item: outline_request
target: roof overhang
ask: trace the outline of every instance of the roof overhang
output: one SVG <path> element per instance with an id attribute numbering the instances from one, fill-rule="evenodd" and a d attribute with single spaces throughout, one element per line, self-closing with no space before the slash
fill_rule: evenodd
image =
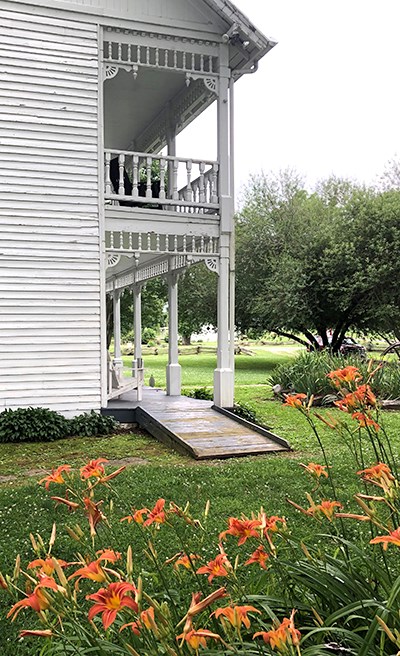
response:
<path id="1" fill-rule="evenodd" d="M 246 71 L 251 71 L 253 67 L 257 68 L 258 61 L 274 47 L 277 43 L 274 39 L 267 37 L 259 30 L 255 26 L 230 0 L 203 0 L 203 3 L 219 16 L 227 26 L 226 33 L 221 37 L 224 41 L 230 44 L 231 48 L 230 67 L 236 73 L 236 77 L 240 77 Z"/>

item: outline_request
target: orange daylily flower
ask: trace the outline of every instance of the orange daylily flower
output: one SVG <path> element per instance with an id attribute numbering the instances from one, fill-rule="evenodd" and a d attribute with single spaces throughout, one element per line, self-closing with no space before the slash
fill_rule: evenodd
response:
<path id="1" fill-rule="evenodd" d="M 78 569 L 73 574 L 68 577 L 68 581 L 78 576 L 76 583 L 76 587 L 78 585 L 79 581 L 83 578 L 95 581 L 101 583 L 105 582 L 107 580 L 107 576 L 99 561 L 93 561 L 85 566 Z"/>
<path id="2" fill-rule="evenodd" d="M 130 628 L 135 635 L 139 636 L 141 632 L 140 630 L 142 627 L 139 620 L 127 623 L 121 626 L 120 631 L 120 632 L 124 630 L 126 628 Z"/>
<path id="3" fill-rule="evenodd" d="M 120 521 L 128 521 L 126 522 L 130 523 L 133 521 L 139 524 L 143 524 L 144 520 L 143 515 L 148 513 L 150 511 L 146 508 L 141 508 L 143 509 L 136 510 L 133 514 L 122 518 Z"/>
<path id="4" fill-rule="evenodd" d="M 386 481 L 394 481 L 395 479 L 388 465 L 384 463 L 379 462 L 379 463 L 363 470 L 358 471 L 357 474 L 362 476 L 367 480 L 371 480 L 379 482 Z"/>
<path id="5" fill-rule="evenodd" d="M 283 524 L 283 526 L 286 526 L 286 522 L 285 518 L 277 516 L 272 516 L 268 517 L 262 509 L 258 516 L 261 523 L 260 527 L 263 533 L 264 537 L 269 538 L 269 532 L 277 532 L 280 528 L 276 525 L 279 523 Z"/>
<path id="6" fill-rule="evenodd" d="M 13 615 L 13 622 L 17 616 L 22 608 L 27 607 L 31 608 L 38 613 L 49 608 L 50 602 L 46 595 L 43 592 L 41 588 L 43 586 L 39 585 L 35 587 L 34 592 L 30 594 L 30 595 L 14 604 L 7 614 L 7 619 Z"/>
<path id="7" fill-rule="evenodd" d="M 355 412 L 352 414 L 352 418 L 358 421 L 359 425 L 359 427 L 363 428 L 368 427 L 372 427 L 375 431 L 379 431 L 380 429 L 380 425 L 370 417 L 364 413 L 362 412 Z"/>
<path id="8" fill-rule="evenodd" d="M 87 479 L 93 477 L 100 478 L 105 475 L 105 471 L 103 463 L 108 463 L 108 460 L 103 458 L 97 458 L 99 459 L 92 460 L 80 469 L 80 474 L 82 479 Z"/>
<path id="9" fill-rule="evenodd" d="M 271 648 L 281 652 L 288 646 L 295 646 L 299 645 L 301 634 L 294 626 L 294 616 L 295 612 L 293 609 L 290 618 L 284 618 L 283 620 L 276 628 L 266 632 L 258 632 L 254 634 L 253 639 L 259 636 L 263 639 L 266 644 L 270 645 Z"/>
<path id="10" fill-rule="evenodd" d="M 115 621 L 118 613 L 124 608 L 129 608 L 136 613 L 138 612 L 138 606 L 135 600 L 128 594 L 133 592 L 135 595 L 137 591 L 134 585 L 126 582 L 113 582 L 106 588 L 102 588 L 97 592 L 86 597 L 87 599 L 95 602 L 88 614 L 88 619 L 92 620 L 96 614 L 102 613 L 102 621 L 104 629 L 107 630 L 111 624 Z"/>
<path id="11" fill-rule="evenodd" d="M 57 562 L 60 567 L 66 567 L 68 563 L 63 560 L 56 560 L 51 557 L 44 559 L 37 559 L 32 561 L 28 564 L 27 569 L 39 569 L 38 574 L 43 574 L 49 577 L 53 575 L 55 570 L 56 564 Z"/>
<path id="12" fill-rule="evenodd" d="M 337 387 L 340 387 L 342 383 L 357 383 L 362 380 L 362 376 L 360 372 L 357 367 L 351 366 L 347 366 L 347 367 L 333 371 L 327 374 L 327 377 L 331 379 L 332 383 Z"/>
<path id="13" fill-rule="evenodd" d="M 92 537 L 96 535 L 96 527 L 100 521 L 105 520 L 105 516 L 98 507 L 104 502 L 100 501 L 96 503 L 86 496 L 83 501 L 84 501 L 85 511 L 88 518 L 90 529 L 90 533 Z"/>
<path id="14" fill-rule="evenodd" d="M 366 406 L 364 405 L 375 407 L 377 401 L 375 396 L 372 391 L 370 385 L 365 384 L 358 387 L 354 393 L 354 395 L 359 401 L 361 405 Z"/>
<path id="15" fill-rule="evenodd" d="M 178 569 L 180 565 L 189 570 L 193 568 L 194 566 L 194 561 L 200 559 L 200 556 L 196 554 L 191 553 L 190 555 L 184 554 L 179 554 L 178 558 L 173 565 L 174 569 Z"/>
<path id="16" fill-rule="evenodd" d="M 254 551 L 250 557 L 244 564 L 249 565 L 254 563 L 258 563 L 262 569 L 267 569 L 266 562 L 269 557 L 269 555 L 265 550 L 263 546 L 261 545 Z"/>
<path id="17" fill-rule="evenodd" d="M 148 516 L 144 523 L 144 526 L 147 526 L 153 523 L 160 524 L 166 522 L 166 515 L 164 511 L 165 499 L 159 498 L 154 507 L 151 511 L 148 511 Z"/>
<path id="18" fill-rule="evenodd" d="M 395 530 L 389 533 L 389 535 L 379 536 L 374 538 L 370 540 L 370 544 L 374 544 L 383 543 L 383 549 L 386 551 L 390 543 L 400 547 L 400 527 Z"/>
<path id="19" fill-rule="evenodd" d="M 103 550 L 96 551 L 97 561 L 106 561 L 114 563 L 121 559 L 121 553 L 110 549 L 105 549 Z"/>
<path id="20" fill-rule="evenodd" d="M 211 632 L 210 630 L 200 629 L 196 630 L 192 629 L 186 633 L 184 632 L 177 636 L 175 640 L 185 640 L 196 652 L 199 648 L 201 646 L 205 648 L 207 647 L 207 640 L 210 639 L 221 640 L 221 637 L 217 634 Z"/>
<path id="21" fill-rule="evenodd" d="M 58 504 L 63 504 L 67 506 L 70 510 L 74 511 L 78 509 L 79 507 L 79 503 L 74 502 L 64 498 L 55 496 L 52 496 L 51 499 L 55 501 Z"/>
<path id="22" fill-rule="evenodd" d="M 285 406 L 289 406 L 297 409 L 305 407 L 303 402 L 307 397 L 307 395 L 302 393 L 298 393 L 298 394 L 289 395 L 285 394 L 284 396 L 286 401 L 282 404 Z"/>
<path id="23" fill-rule="evenodd" d="M 259 519 L 255 520 L 250 520 L 246 518 L 240 519 L 231 516 L 228 520 L 229 528 L 218 536 L 221 542 L 228 534 L 239 538 L 238 543 L 238 547 L 243 544 L 251 537 L 260 538 L 260 530 L 261 522 Z"/>
<path id="24" fill-rule="evenodd" d="M 201 612 L 217 600 L 221 598 L 226 596 L 226 590 L 224 587 L 220 587 L 202 600 L 201 597 L 202 596 L 201 592 L 192 593 L 192 598 L 190 606 L 186 617 L 191 618 L 195 615 Z"/>
<path id="25" fill-rule="evenodd" d="M 343 506 L 342 504 L 336 501 L 323 500 L 320 504 L 313 505 L 307 510 L 307 514 L 313 515 L 321 513 L 331 522 L 335 514 L 335 508 L 342 508 Z"/>
<path id="26" fill-rule="evenodd" d="M 142 611 L 140 614 L 140 625 L 144 626 L 151 631 L 156 635 L 158 634 L 158 628 L 155 621 L 155 614 L 154 609 L 155 608 L 151 607 Z"/>
<path id="27" fill-rule="evenodd" d="M 326 477 L 328 479 L 329 475 L 327 471 L 327 467 L 325 465 L 321 465 L 316 463 L 311 462 L 307 465 L 305 465 L 301 463 L 300 464 L 305 470 L 314 476 L 318 478 L 322 476 Z"/>
<path id="28" fill-rule="evenodd" d="M 49 629 L 44 629 L 46 630 L 22 630 L 19 635 L 20 639 L 28 636 L 33 637 L 51 637 L 53 636 L 53 632 Z"/>
<path id="29" fill-rule="evenodd" d="M 224 565 L 225 563 L 229 563 L 228 559 L 226 555 L 221 553 L 213 560 L 209 561 L 207 565 L 200 567 L 197 571 L 198 574 L 209 574 L 208 581 L 211 583 L 214 577 L 224 576 L 228 576 L 228 571 Z"/>
<path id="30" fill-rule="evenodd" d="M 123 471 L 126 469 L 126 465 L 122 466 L 118 469 L 104 477 L 100 478 L 100 483 L 104 483 L 115 478 L 116 477 Z"/>
<path id="31" fill-rule="evenodd" d="M 247 614 L 249 612 L 254 612 L 259 613 L 261 612 L 252 606 L 248 605 L 249 606 L 230 606 L 217 609 L 213 614 L 217 619 L 221 616 L 225 617 L 234 628 L 240 629 L 242 624 L 248 629 L 250 626 L 250 619 Z"/>
<path id="32" fill-rule="evenodd" d="M 61 484 L 65 484 L 65 480 L 62 474 L 64 472 L 69 473 L 71 469 L 71 466 L 66 464 L 67 465 L 62 465 L 55 469 L 53 469 L 51 473 L 47 476 L 43 478 L 39 481 L 39 485 L 45 482 L 45 488 L 48 490 L 51 483 Z"/>

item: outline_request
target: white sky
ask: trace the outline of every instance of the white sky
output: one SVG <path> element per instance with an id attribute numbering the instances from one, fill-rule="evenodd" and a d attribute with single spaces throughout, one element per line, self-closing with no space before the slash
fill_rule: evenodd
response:
<path id="1" fill-rule="evenodd" d="M 236 144 L 235 163 L 237 193 L 252 173 L 293 167 L 305 175 L 309 185 L 332 174 L 370 182 L 381 173 L 387 161 L 400 153 L 400 33 L 400 0 L 238 0 L 234 3 L 249 17 L 262 32 L 278 41 L 278 45 L 264 57 L 256 74 L 245 76 L 236 84 L 235 105 L 236 119 L 235 124 Z M 178 142 L 180 154 L 196 157 L 215 157 L 215 119 L 210 109 L 187 129 Z"/>

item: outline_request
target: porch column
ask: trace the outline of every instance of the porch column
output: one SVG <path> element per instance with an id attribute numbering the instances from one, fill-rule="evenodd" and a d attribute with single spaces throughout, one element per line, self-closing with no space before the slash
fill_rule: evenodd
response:
<path id="1" fill-rule="evenodd" d="M 133 295 L 134 317 L 134 356 L 135 360 L 142 358 L 142 327 L 141 296 L 142 286 L 137 284 L 132 287 Z"/>
<path id="2" fill-rule="evenodd" d="M 167 392 L 167 396 L 179 396 L 181 393 L 181 366 L 179 365 L 178 346 L 178 276 L 175 272 L 168 275 L 168 313 L 169 317 L 168 330 L 168 364 L 166 370 Z"/>
<path id="3" fill-rule="evenodd" d="M 176 157 L 176 124 L 170 114 L 168 118 L 167 139 L 167 155 L 171 157 Z M 174 166 L 172 161 L 168 161 L 168 193 L 167 197 L 172 199 L 173 195 Z"/>
<path id="4" fill-rule="evenodd" d="M 121 319 L 120 308 L 121 290 L 113 290 L 113 320 L 114 352 L 114 357 L 113 362 L 114 366 L 118 373 L 118 375 L 122 375 L 123 362 L 121 355 Z"/>
<path id="5" fill-rule="evenodd" d="M 214 404 L 221 407 L 232 407 L 234 402 L 234 372 L 233 368 L 231 342 L 234 338 L 232 331 L 232 320 L 230 292 L 232 288 L 232 274 L 230 268 L 230 254 L 233 235 L 233 216 L 231 155 L 231 120 L 232 116 L 230 106 L 229 85 L 230 81 L 229 54 L 227 45 L 220 45 L 220 71 L 218 99 L 218 146 L 219 180 L 220 224 L 220 254 L 218 292 L 218 306 L 217 310 L 218 326 L 217 367 L 214 372 Z"/>

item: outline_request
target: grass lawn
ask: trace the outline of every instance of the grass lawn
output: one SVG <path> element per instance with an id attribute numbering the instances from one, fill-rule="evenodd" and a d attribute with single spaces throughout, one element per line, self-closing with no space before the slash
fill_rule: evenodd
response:
<path id="1" fill-rule="evenodd" d="M 160 443 L 142 433 L 118 435 L 104 438 L 78 438 L 45 444 L 0 445 L 0 570 L 9 572 L 18 552 L 25 563 L 33 558 L 28 533 L 39 533 L 48 538 L 53 521 L 57 521 L 57 539 L 54 554 L 68 560 L 74 557 L 70 538 L 66 536 L 65 525 L 72 525 L 76 519 L 63 507 L 55 508 L 47 493 L 37 483 L 42 471 L 66 463 L 77 466 L 94 457 L 107 457 L 116 468 L 123 459 L 128 459 L 128 468 L 115 481 L 114 514 L 119 518 L 129 513 L 131 507 L 149 506 L 160 496 L 183 506 L 189 500 L 194 514 L 201 514 L 207 500 L 212 500 L 204 555 L 214 558 L 218 533 L 226 527 L 226 518 L 232 515 L 249 514 L 263 506 L 268 514 L 285 515 L 291 528 L 302 535 L 306 541 L 313 534 L 323 531 L 324 527 L 298 513 L 286 500 L 287 495 L 299 504 L 307 504 L 304 493 L 313 487 L 298 463 L 322 462 L 320 451 L 312 432 L 298 412 L 273 400 L 266 379 L 273 366 L 292 356 L 283 347 L 275 347 L 271 352 L 261 348 L 255 357 L 243 356 L 237 357 L 237 399 L 250 405 L 255 409 L 260 420 L 291 443 L 293 451 L 289 453 L 220 461 L 196 462 L 170 451 Z M 321 432 L 329 461 L 336 476 L 339 496 L 345 503 L 359 487 L 347 446 L 332 432 L 322 425 Z M 18 629 L 37 627 L 31 610 L 24 610 L 14 624 L 5 619 L 5 612 L 10 604 L 9 599 L 0 597 L 0 643 L 5 655 L 39 654 L 40 648 L 36 642 L 17 642 Z M 181 357 L 184 385 L 201 386 L 210 384 L 215 358 L 206 356 Z M 115 544 L 101 544 L 123 551 L 132 542 L 135 557 L 139 558 L 142 548 L 132 540 L 130 528 L 117 522 L 118 532 Z M 387 413 L 385 417 L 396 455 L 400 455 L 400 413 Z M 164 356 L 153 356 L 154 368 L 147 366 L 148 375 L 153 372 L 157 385 L 162 385 L 161 371 Z M 177 545 L 164 541 L 161 530 L 157 549 L 167 557 L 177 551 Z M 373 453 L 367 449 L 367 460 L 374 463 Z M 106 490 L 104 512 L 109 515 Z M 326 497 L 331 495 L 327 488 Z"/>

